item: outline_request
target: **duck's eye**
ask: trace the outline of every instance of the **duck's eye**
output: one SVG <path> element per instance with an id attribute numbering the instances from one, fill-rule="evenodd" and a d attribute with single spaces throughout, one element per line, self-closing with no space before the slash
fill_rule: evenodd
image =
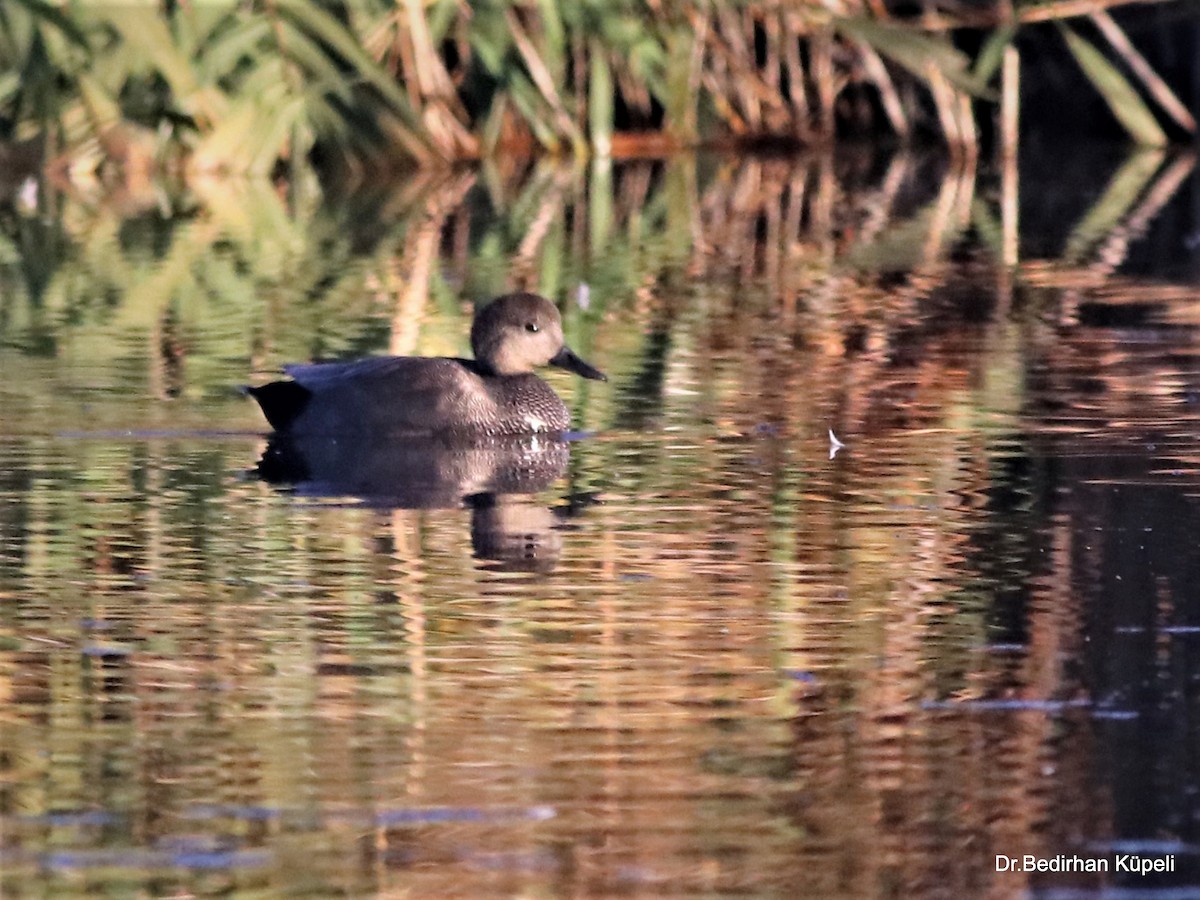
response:
<path id="1" fill-rule="evenodd" d="M 530 322 L 525 325 L 525 330 L 531 333 L 537 333 L 539 330 L 539 326 L 535 323 Z"/>

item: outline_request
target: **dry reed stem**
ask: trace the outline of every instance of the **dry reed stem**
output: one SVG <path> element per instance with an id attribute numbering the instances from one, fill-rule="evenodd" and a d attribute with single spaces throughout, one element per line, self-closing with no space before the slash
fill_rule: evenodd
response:
<path id="1" fill-rule="evenodd" d="M 718 43 L 718 47 L 725 50 L 730 73 L 734 76 L 733 82 L 734 94 L 739 100 L 743 118 L 754 132 L 761 131 L 761 96 L 770 92 L 765 90 L 756 90 L 758 79 L 753 52 L 747 46 L 742 25 L 731 9 L 723 5 L 717 11 L 720 28 L 727 50 Z M 718 38 L 718 33 L 714 31 L 714 38 Z"/>
<path id="2" fill-rule="evenodd" d="M 1018 265 L 1018 219 L 1019 215 L 1018 192 L 1019 85 L 1020 77 L 1020 53 L 1011 44 L 1005 50 L 1002 66 L 1001 118 L 1002 150 L 1001 201 L 1002 239 L 1002 259 L 1005 269 Z"/>
<path id="3" fill-rule="evenodd" d="M 894 132 L 903 139 L 910 135 L 910 127 L 901 99 L 893 81 L 882 59 L 874 49 L 864 42 L 856 41 L 855 45 L 861 55 L 862 66 L 868 77 L 878 90 L 884 111 Z"/>
<path id="4" fill-rule="evenodd" d="M 951 152 L 958 152 L 963 146 L 965 140 L 961 130 L 954 89 L 938 67 L 932 63 L 928 63 L 925 68 L 925 75 L 944 137 Z"/>
<path id="5" fill-rule="evenodd" d="M 401 58 L 415 77 L 407 80 L 410 99 L 415 90 L 421 99 L 413 107 L 421 111 L 421 118 L 435 145 L 446 160 L 478 155 L 478 141 L 465 124 L 467 115 L 458 98 L 454 83 L 432 39 L 420 0 L 405 0 L 404 4 L 409 48 L 399 39 Z"/>
<path id="6" fill-rule="evenodd" d="M 710 28 L 707 17 L 699 17 L 698 23 L 694 16 L 691 21 L 694 31 L 694 38 L 691 56 L 689 62 L 689 78 L 688 83 L 690 95 L 694 98 L 698 96 L 701 81 L 704 57 Z"/>
<path id="7" fill-rule="evenodd" d="M 919 19 L 922 28 L 927 31 L 936 32 L 964 29 L 989 30 L 1005 25 L 1047 22 L 1092 15 L 1096 12 L 1121 6 L 1136 4 L 1140 6 L 1151 4 L 1174 2 L 1176 0 L 1052 0 L 1046 3 L 1038 3 L 1012 9 L 1005 7 L 995 10 L 949 15 L 930 11 L 923 14 Z"/>
<path id="8" fill-rule="evenodd" d="M 425 97 L 445 98 L 453 95 L 453 85 L 441 59 L 434 46 L 425 20 L 423 6 L 419 0 L 405 0 L 405 8 L 408 25 L 408 33 L 412 42 L 416 67 L 415 72 L 420 92 Z"/>
<path id="9" fill-rule="evenodd" d="M 712 54 L 711 65 L 702 72 L 702 83 L 709 90 L 712 103 L 716 112 L 726 123 L 734 135 L 745 135 L 748 131 L 746 124 L 735 108 L 726 98 L 723 81 L 727 72 L 724 57 L 718 54 Z"/>
<path id="10" fill-rule="evenodd" d="M 810 46 L 812 77 L 817 88 L 818 100 L 819 129 L 822 136 L 829 141 L 836 131 L 835 113 L 835 104 L 838 91 L 836 86 L 833 59 L 833 38 L 831 30 L 826 28 L 813 35 Z"/>
<path id="11" fill-rule="evenodd" d="M 805 71 L 802 62 L 798 34 L 798 23 L 795 16 L 787 16 L 783 28 L 784 57 L 787 79 L 787 96 L 793 112 L 793 119 L 797 134 L 805 139 L 810 133 L 809 123 L 810 109 L 807 96 Z"/>
<path id="12" fill-rule="evenodd" d="M 1100 10 L 1091 14 L 1090 18 L 1113 48 L 1140 79 L 1147 90 L 1175 122 L 1188 132 L 1195 134 L 1197 126 L 1195 118 L 1129 40 L 1125 33 L 1107 11 Z"/>
<path id="13" fill-rule="evenodd" d="M 555 115 L 561 134 L 573 138 L 578 135 L 578 130 L 566 111 L 551 74 L 521 24 L 514 10 L 510 7 L 505 10 L 505 19 L 515 44 L 535 84 Z"/>
<path id="14" fill-rule="evenodd" d="M 578 86 L 587 84 L 588 60 L 585 40 L 579 35 L 573 35 L 571 39 L 570 61 L 571 81 L 577 87 L 574 92 L 574 121 L 584 123 L 587 119 L 587 105 L 588 101 L 587 92 L 578 88 Z"/>
<path id="15" fill-rule="evenodd" d="M 775 94 L 779 94 L 780 88 L 781 50 L 781 22 L 777 9 L 771 8 L 766 11 L 761 21 L 765 36 L 766 53 L 763 71 L 763 80 L 767 87 Z"/>
<path id="16" fill-rule="evenodd" d="M 972 166 L 978 160 L 978 131 L 973 113 L 971 96 L 961 91 L 955 91 L 956 102 L 962 139 L 962 146 L 967 160 Z"/>
<path id="17" fill-rule="evenodd" d="M 629 108 L 644 116 L 648 116 L 653 108 L 649 90 L 630 73 L 618 67 L 615 71 L 615 80 L 620 93 Z"/>
<path id="18" fill-rule="evenodd" d="M 1019 51 L 1010 44 L 1004 51 L 1001 73 L 1000 123 L 1002 156 L 1006 159 L 1016 159 L 1019 134 L 1019 116 L 1020 60 Z"/>
<path id="19" fill-rule="evenodd" d="M 394 36 L 394 46 L 399 58 L 399 70 L 395 73 L 406 92 L 410 103 L 415 110 L 420 108 L 421 100 L 418 77 L 404 77 L 408 73 L 416 73 L 417 69 L 414 46 L 412 40 L 404 40 L 403 30 L 397 22 L 397 29 Z"/>

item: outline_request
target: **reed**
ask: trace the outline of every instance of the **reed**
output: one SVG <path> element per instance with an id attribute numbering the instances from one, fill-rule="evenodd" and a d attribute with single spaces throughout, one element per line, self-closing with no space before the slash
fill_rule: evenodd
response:
<path id="1" fill-rule="evenodd" d="M 0 10 L 0 136 L 15 140 L 43 134 L 68 168 L 93 168 L 103 161 L 128 174 L 155 167 L 263 173 L 312 162 L 354 173 L 528 151 L 596 156 L 660 153 L 672 147 L 729 141 L 829 143 L 845 128 L 907 140 L 917 134 L 938 134 L 956 154 L 975 155 L 980 116 L 994 116 L 1001 91 L 1000 62 L 1025 30 L 1051 20 L 1060 30 L 1062 56 L 1075 61 L 1135 142 L 1161 146 L 1171 131 L 1193 133 L 1195 121 L 1106 10 L 1127 0 L 1069 0 L 1025 6 L 946 7 L 901 17 L 880 0 L 708 3 L 697 0 L 595 0 L 583 4 L 558 0 L 428 0 L 278 0 L 249 4 L 162 4 L 156 9 L 108 4 L 53 5 L 42 0 L 16 0 Z M 954 36 L 966 30 L 986 36 L 974 56 L 959 49 Z"/>

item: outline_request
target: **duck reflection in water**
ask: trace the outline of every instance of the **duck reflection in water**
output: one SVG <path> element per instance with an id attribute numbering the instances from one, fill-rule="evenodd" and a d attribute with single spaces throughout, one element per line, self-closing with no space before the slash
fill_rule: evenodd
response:
<path id="1" fill-rule="evenodd" d="M 470 442 L 432 437 L 391 440 L 385 438 L 275 435 L 271 438 L 253 474 L 271 484 L 289 486 L 297 495 L 311 497 L 354 498 L 365 505 L 382 509 L 426 509 L 470 507 L 472 544 L 477 558 L 497 562 L 502 570 L 551 572 L 561 555 L 563 514 L 530 501 L 526 498 L 549 487 L 566 473 L 570 444 L 561 438 L 545 436 L 517 436 Z"/>
<path id="2" fill-rule="evenodd" d="M 569 411 L 552 389 L 532 372 L 539 365 L 557 365 L 590 379 L 607 379 L 564 344 L 560 314 L 551 302 L 533 293 L 514 293 L 496 299 L 476 314 L 470 334 L 474 358 L 379 357 L 359 361 L 292 365 L 283 367 L 290 379 L 245 389 L 258 403 L 275 433 L 256 471 L 265 481 L 291 484 L 309 496 L 355 496 L 375 505 L 396 508 L 433 508 L 469 504 L 473 511 L 472 533 L 476 554 L 521 569 L 551 569 L 562 548 L 554 512 L 514 499 L 545 488 L 565 471 L 570 448 L 562 436 L 570 427 Z"/>

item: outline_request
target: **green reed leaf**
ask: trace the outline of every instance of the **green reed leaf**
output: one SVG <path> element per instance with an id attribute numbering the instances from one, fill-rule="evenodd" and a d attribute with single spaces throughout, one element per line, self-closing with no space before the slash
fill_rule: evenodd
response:
<path id="1" fill-rule="evenodd" d="M 1168 142 L 1167 136 L 1154 115 L 1128 80 L 1103 54 L 1066 24 L 1058 23 L 1058 27 L 1064 38 L 1070 51 L 1087 78 L 1101 95 L 1118 121 L 1130 136 L 1138 143 L 1149 146 L 1165 146 Z"/>

